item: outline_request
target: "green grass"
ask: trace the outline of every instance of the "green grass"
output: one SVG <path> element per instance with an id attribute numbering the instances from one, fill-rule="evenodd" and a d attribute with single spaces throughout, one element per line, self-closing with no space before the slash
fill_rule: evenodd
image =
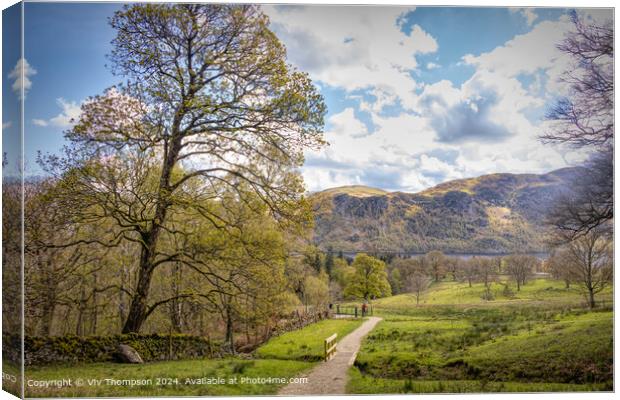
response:
<path id="1" fill-rule="evenodd" d="M 467 283 L 457 282 L 442 282 L 434 284 L 429 292 L 424 294 L 420 302 L 420 306 L 435 305 L 466 306 L 487 306 L 494 307 L 506 305 L 513 305 L 520 306 L 529 303 L 543 302 L 545 307 L 550 306 L 580 305 L 585 300 L 577 289 L 573 287 L 566 289 L 563 282 L 545 279 L 536 279 L 529 282 L 518 291 L 514 282 L 508 280 L 491 284 L 492 301 L 483 300 L 484 287 L 482 283 L 474 283 L 471 288 Z M 393 311 L 400 309 L 409 309 L 415 306 L 415 298 L 407 293 L 378 300 L 374 303 L 375 309 Z M 598 300 L 609 304 L 613 298 L 612 288 L 608 288 L 597 296 Z M 505 291 L 506 283 L 511 290 Z"/>
<path id="2" fill-rule="evenodd" d="M 582 308 L 583 298 L 574 288 L 565 289 L 563 283 L 551 280 L 539 279 L 527 283 L 518 293 L 513 285 L 513 295 L 504 291 L 504 284 L 495 283 L 492 289 L 496 295 L 492 301 L 482 300 L 483 286 L 452 282 L 443 282 L 433 285 L 425 297 L 425 303 L 418 306 L 410 295 L 400 295 L 378 300 L 374 304 L 375 314 L 384 318 L 363 342 L 352 372 L 349 393 L 404 393 L 511 391 L 516 392 L 545 391 L 611 390 L 613 363 L 613 314 L 610 309 L 612 294 L 611 287 L 597 297 L 606 300 L 605 307 L 592 311 Z"/>
<path id="3" fill-rule="evenodd" d="M 241 383 L 241 377 L 250 378 L 290 378 L 311 367 L 314 363 L 280 360 L 241 360 L 232 358 L 220 360 L 195 360 L 160 362 L 137 365 L 106 363 L 99 363 L 65 366 L 29 367 L 26 371 L 27 380 L 38 380 L 71 379 L 75 386 L 59 388 L 26 388 L 26 397 L 89 397 L 110 396 L 115 397 L 138 396 L 205 396 L 224 395 L 229 396 L 274 394 L 282 384 L 273 383 L 261 384 Z M 106 378 L 117 380 L 130 379 L 152 379 L 152 384 L 130 386 L 98 385 L 88 385 L 88 379 L 104 379 Z M 227 382 L 223 384 L 189 384 L 185 379 L 222 378 Z M 171 378 L 163 382 L 170 384 L 157 384 L 157 378 Z M 77 379 L 82 379 L 85 385 L 77 387 L 75 383 Z M 229 380 L 237 377 L 236 383 Z"/>
<path id="4" fill-rule="evenodd" d="M 464 354 L 463 361 L 477 374 L 482 376 L 486 379 L 503 380 L 515 377 L 531 381 L 553 381 L 569 383 L 607 382 L 613 380 L 613 312 L 592 312 L 579 315 L 571 315 L 547 322 L 534 325 L 529 329 L 469 348 Z M 532 368 L 532 366 L 544 366 L 544 368 Z"/>
<path id="5" fill-rule="evenodd" d="M 255 359 L 232 358 L 212 360 L 196 360 L 155 362 L 137 365 L 110 363 L 95 363 L 75 365 L 28 367 L 26 371 L 27 380 L 44 381 L 63 379 L 71 379 L 72 386 L 59 388 L 53 387 L 43 388 L 30 386 L 26 388 L 26 396 L 31 397 L 70 397 L 181 396 L 208 396 L 271 395 L 277 393 L 278 389 L 286 384 L 285 380 L 296 376 L 315 365 L 323 357 L 323 340 L 336 332 L 341 339 L 360 325 L 362 320 L 337 319 L 321 321 L 307 326 L 297 331 L 290 332 L 274 338 L 257 350 Z M 151 380 L 145 385 L 118 386 L 104 383 L 100 385 L 90 384 L 88 380 L 108 378 L 114 380 Z M 242 378 L 271 378 L 273 382 L 242 382 Z M 211 379 L 212 383 L 202 384 L 193 384 L 191 380 L 196 380 L 202 378 Z M 216 378 L 223 378 L 225 383 L 214 383 Z M 74 385 L 79 378 L 84 383 L 80 386 Z M 274 377 L 281 380 L 273 381 Z"/>
<path id="6" fill-rule="evenodd" d="M 323 359 L 324 355 L 324 339 L 336 333 L 338 334 L 338 341 L 361 325 L 362 319 L 335 319 L 325 320 L 307 326 L 302 329 L 286 333 L 277 337 L 273 338 L 267 343 L 259 348 L 256 353 L 258 357 L 274 359 L 287 360 L 318 361 Z"/>
<path id="7" fill-rule="evenodd" d="M 389 379 L 375 378 L 361 373 L 357 368 L 353 367 L 349 372 L 350 380 L 347 386 L 347 393 L 364 394 L 375 394 L 382 393 L 386 394 L 403 393 L 471 393 L 494 392 L 570 392 L 611 390 L 606 384 L 572 384 L 536 382 L 532 383 L 516 382 L 493 382 L 481 380 L 445 380 L 425 381 L 406 379 Z"/>

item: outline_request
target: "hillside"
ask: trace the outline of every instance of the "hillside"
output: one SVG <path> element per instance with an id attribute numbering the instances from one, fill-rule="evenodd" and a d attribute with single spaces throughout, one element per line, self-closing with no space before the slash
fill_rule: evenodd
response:
<path id="1" fill-rule="evenodd" d="M 389 251 L 427 251 L 435 248 L 447 252 L 483 252 L 544 251 L 544 217 L 550 204 L 570 182 L 577 172 L 576 168 L 567 168 L 544 174 L 494 174 L 473 178 L 446 182 L 418 193 L 388 192 L 362 186 L 352 186 L 329 189 L 312 195 L 315 214 L 315 241 L 324 248 L 331 244 L 335 249 L 346 251 L 376 250 Z"/>

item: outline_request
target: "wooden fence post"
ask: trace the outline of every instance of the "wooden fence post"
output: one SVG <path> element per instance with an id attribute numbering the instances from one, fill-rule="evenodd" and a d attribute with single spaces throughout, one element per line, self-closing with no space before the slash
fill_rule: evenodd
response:
<path id="1" fill-rule="evenodd" d="M 337 333 L 336 333 L 329 337 L 324 340 L 324 360 L 327 361 L 336 353 L 336 349 L 337 343 L 336 344 Z"/>

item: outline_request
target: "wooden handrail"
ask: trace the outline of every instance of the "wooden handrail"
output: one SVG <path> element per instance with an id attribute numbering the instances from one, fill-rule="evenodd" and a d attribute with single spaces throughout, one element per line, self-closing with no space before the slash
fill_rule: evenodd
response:
<path id="1" fill-rule="evenodd" d="M 336 344 L 337 332 L 324 340 L 324 349 L 325 361 L 327 361 L 335 355 L 336 351 L 337 343 Z"/>

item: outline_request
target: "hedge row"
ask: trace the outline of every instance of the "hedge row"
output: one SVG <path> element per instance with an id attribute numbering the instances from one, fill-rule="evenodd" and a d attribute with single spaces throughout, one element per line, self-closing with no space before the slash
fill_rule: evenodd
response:
<path id="1" fill-rule="evenodd" d="M 169 335 L 157 334 L 121 334 L 123 335 L 85 337 L 70 335 L 66 336 L 46 337 L 27 336 L 24 341 L 25 349 L 25 365 L 40 365 L 64 363 L 99 362 L 114 361 L 118 344 L 126 344 L 136 349 L 145 362 L 154 361 L 221 357 L 224 352 L 222 343 L 210 341 L 203 337 L 178 334 Z M 20 362 L 20 335 L 3 334 L 3 352 L 5 358 L 16 363 Z"/>

